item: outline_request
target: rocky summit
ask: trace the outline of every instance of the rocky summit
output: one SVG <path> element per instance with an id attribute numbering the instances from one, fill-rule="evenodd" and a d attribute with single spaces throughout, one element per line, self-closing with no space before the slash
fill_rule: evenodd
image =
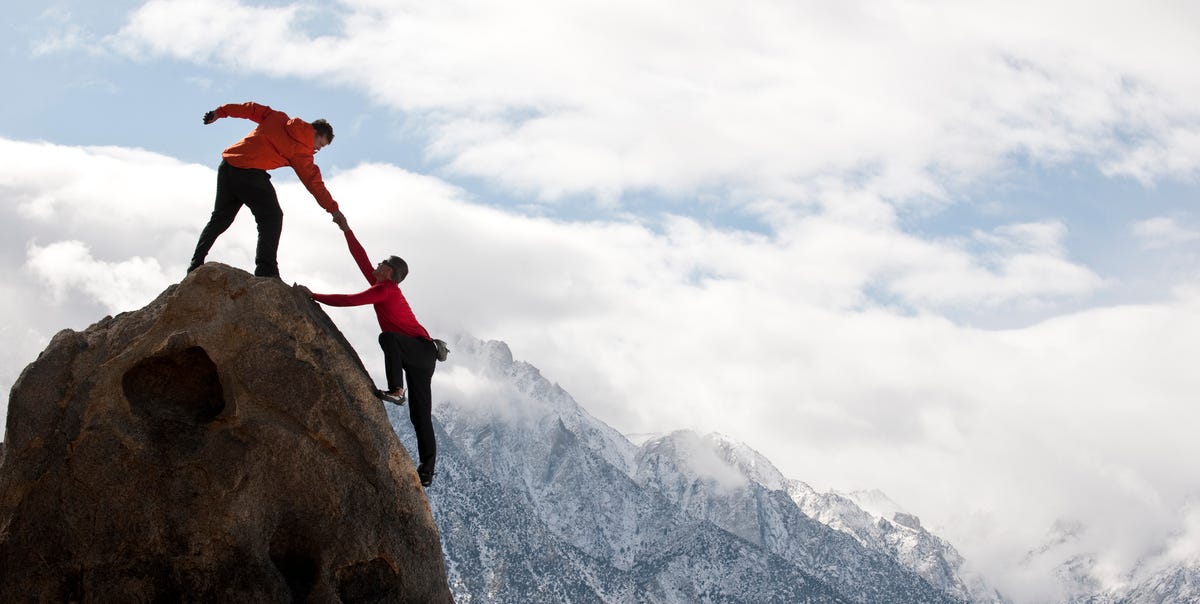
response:
<path id="1" fill-rule="evenodd" d="M 253 277 L 242 271 L 212 262 L 191 273 L 143 309 L 104 319 L 81 332 L 63 330 L 22 374 L 12 389 L 0 475 L 0 601 L 351 602 L 451 602 L 438 532 L 409 456 L 401 448 L 360 360 L 326 315 L 304 295 L 278 280 Z"/>

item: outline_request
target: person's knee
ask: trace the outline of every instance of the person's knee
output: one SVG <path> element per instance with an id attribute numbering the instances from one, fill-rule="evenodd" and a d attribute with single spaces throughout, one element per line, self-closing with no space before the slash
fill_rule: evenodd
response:
<path id="1" fill-rule="evenodd" d="M 210 215 L 210 224 L 218 226 L 224 225 L 226 227 L 233 222 L 241 206 L 236 201 L 222 203 L 219 199 Z"/>
<path id="2" fill-rule="evenodd" d="M 257 217 L 260 224 L 274 228 L 282 227 L 283 215 L 282 209 L 277 206 L 262 209 Z"/>
<path id="3" fill-rule="evenodd" d="M 205 228 L 209 233 L 213 233 L 218 235 L 224 233 L 234 222 L 235 216 L 231 214 L 219 214 L 214 212 Z"/>

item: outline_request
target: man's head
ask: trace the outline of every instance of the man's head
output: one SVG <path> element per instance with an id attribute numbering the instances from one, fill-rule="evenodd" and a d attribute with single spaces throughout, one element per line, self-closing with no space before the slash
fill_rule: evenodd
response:
<path id="1" fill-rule="evenodd" d="M 402 282 L 406 277 L 408 273 L 408 267 L 406 262 L 402 259 L 396 256 L 390 256 L 389 258 L 380 262 L 375 269 L 374 274 L 377 280 L 389 280 L 398 283 Z"/>
<path id="2" fill-rule="evenodd" d="M 333 129 L 329 123 L 324 119 L 318 119 L 311 123 L 314 130 L 314 152 L 331 143 L 334 137 Z"/>

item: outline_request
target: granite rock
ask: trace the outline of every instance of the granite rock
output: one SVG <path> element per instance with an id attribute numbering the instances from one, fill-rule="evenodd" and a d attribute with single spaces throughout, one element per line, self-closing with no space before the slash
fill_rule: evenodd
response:
<path id="1" fill-rule="evenodd" d="M 21 375 L 11 391 L 0 486 L 0 601 L 42 601 L 315 602 L 451 602 L 438 532 L 411 460 L 393 431 L 360 360 L 329 318 L 301 292 L 275 279 L 258 278 L 224 265 L 212 263 L 200 267 L 144 308 L 104 319 L 81 332 L 63 330 Z"/>

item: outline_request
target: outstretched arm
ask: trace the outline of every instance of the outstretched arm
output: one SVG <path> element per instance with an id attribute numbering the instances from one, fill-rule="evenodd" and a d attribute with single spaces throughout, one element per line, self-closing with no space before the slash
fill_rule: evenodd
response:
<path id="1" fill-rule="evenodd" d="M 321 294 L 312 292 L 307 286 L 293 283 L 293 288 L 312 299 L 323 304 L 340 307 L 373 304 L 382 300 L 386 297 L 386 292 L 383 288 L 374 286 L 356 294 Z"/>
<path id="2" fill-rule="evenodd" d="M 368 282 L 375 285 L 376 281 L 374 274 L 374 269 L 364 249 L 355 236 L 353 232 L 347 228 L 344 232 L 350 252 L 356 264 Z"/>
<path id="3" fill-rule="evenodd" d="M 221 118 L 230 117 L 249 119 L 259 124 L 269 115 L 277 112 L 268 106 L 258 104 L 251 102 L 236 104 L 226 104 L 204 114 L 203 119 L 204 124 L 210 124 Z"/>
<path id="4" fill-rule="evenodd" d="M 375 284 L 374 269 L 369 260 L 366 252 L 351 230 L 345 217 L 340 211 L 334 212 L 333 220 L 343 232 L 345 236 L 349 250 L 356 264 L 364 276 L 371 285 Z"/>
<path id="5" fill-rule="evenodd" d="M 338 212 L 338 205 L 324 184 L 319 167 L 314 163 L 312 155 L 298 155 L 287 158 L 294 171 L 310 193 L 322 208 L 331 213 Z"/>
<path id="6" fill-rule="evenodd" d="M 311 297 L 315 300 L 323 304 L 340 307 L 373 304 L 384 299 L 386 293 L 383 288 L 377 287 L 373 287 L 356 294 L 326 294 L 310 293 Z"/>

